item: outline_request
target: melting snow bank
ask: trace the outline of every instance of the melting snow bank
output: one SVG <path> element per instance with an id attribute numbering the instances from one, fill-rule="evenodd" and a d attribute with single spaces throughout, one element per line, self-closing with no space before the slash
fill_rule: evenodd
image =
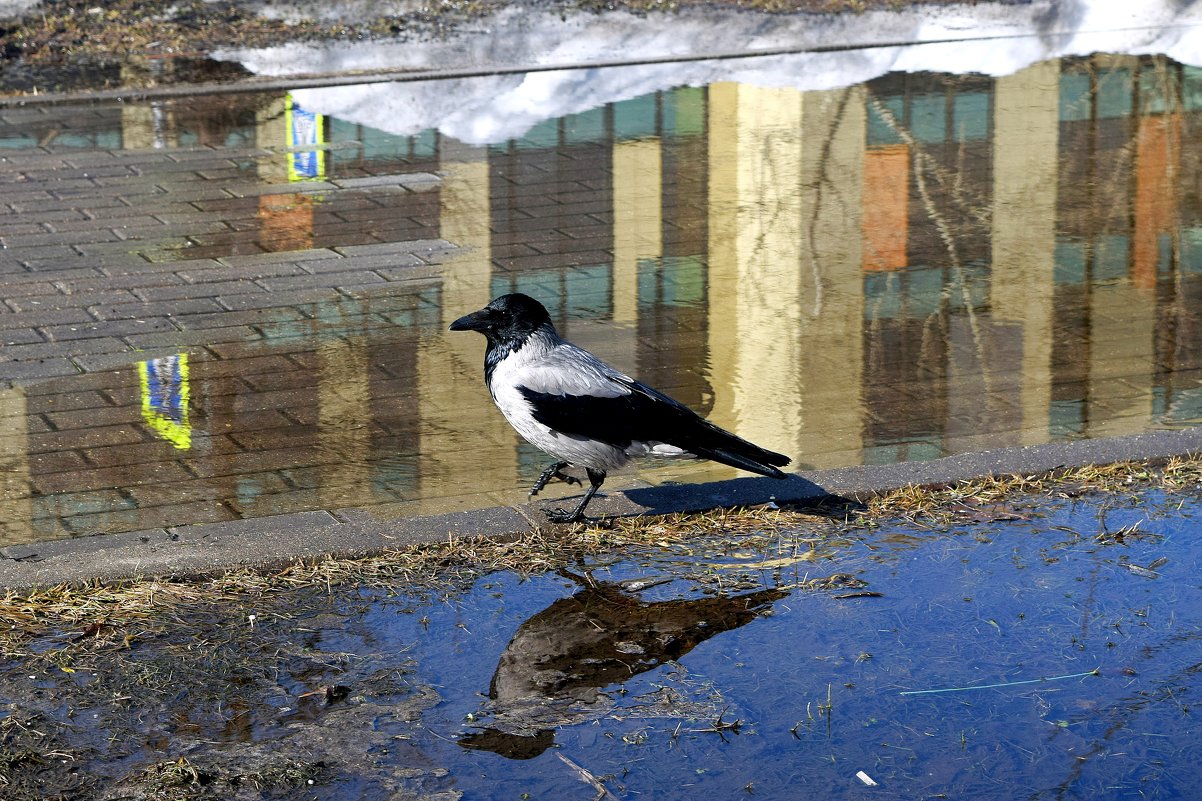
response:
<path id="1" fill-rule="evenodd" d="M 1037 0 L 1023 5 L 987 4 L 846 15 L 771 15 L 712 9 L 646 16 L 624 13 L 560 15 L 517 8 L 506 9 L 447 39 L 425 42 L 296 43 L 264 49 L 223 51 L 215 57 L 239 62 L 256 74 L 278 76 L 406 69 L 418 71 L 506 70 L 486 77 L 382 83 L 297 90 L 293 98 L 305 108 L 405 136 L 432 128 L 469 144 L 491 144 L 518 137 L 541 121 L 676 86 L 733 81 L 765 86 L 817 90 L 853 85 L 892 71 L 932 71 L 1005 75 L 1045 59 L 1098 52 L 1166 55 L 1185 64 L 1202 66 L 1202 1 L 1162 0 L 1121 3 L 1110 0 Z M 774 50 L 777 56 L 719 57 Z"/>

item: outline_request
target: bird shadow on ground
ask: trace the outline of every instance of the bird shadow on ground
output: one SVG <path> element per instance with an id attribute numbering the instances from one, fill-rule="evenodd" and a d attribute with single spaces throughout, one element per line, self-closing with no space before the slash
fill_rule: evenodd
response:
<path id="1" fill-rule="evenodd" d="M 769 478 L 744 478 L 698 484 L 676 484 L 624 490 L 621 495 L 641 507 L 644 514 L 662 514 L 697 511 L 719 507 L 755 506 L 767 503 L 786 504 L 797 510 L 821 516 L 842 517 L 849 512 L 863 509 L 864 505 L 857 500 L 832 493 L 816 483 L 798 475 L 791 475 L 783 481 Z"/>

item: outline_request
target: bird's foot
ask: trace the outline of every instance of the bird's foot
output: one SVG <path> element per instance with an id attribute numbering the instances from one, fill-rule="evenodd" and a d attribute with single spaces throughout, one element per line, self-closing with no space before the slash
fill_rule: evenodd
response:
<path id="1" fill-rule="evenodd" d="M 589 520 L 583 513 L 577 510 L 571 510 L 559 508 L 554 508 L 543 510 L 549 521 L 558 524 L 564 524 L 582 522 Z"/>
<path id="2" fill-rule="evenodd" d="M 557 463 L 543 472 L 530 490 L 528 497 L 534 498 L 542 490 L 552 478 L 556 478 L 565 483 L 570 485 L 574 484 L 583 486 L 583 483 L 581 479 L 566 473 L 562 472 L 562 468 L 568 463 Z"/>

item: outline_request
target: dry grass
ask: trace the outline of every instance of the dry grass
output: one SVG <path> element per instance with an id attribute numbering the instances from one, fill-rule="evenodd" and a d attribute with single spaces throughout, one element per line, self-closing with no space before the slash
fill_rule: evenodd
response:
<path id="1" fill-rule="evenodd" d="M 78 639 L 121 636 L 117 633 L 154 625 L 154 621 L 177 619 L 196 607 L 248 605 L 267 595 L 300 588 L 332 590 L 334 586 L 419 587 L 471 579 L 495 570 L 509 570 L 528 575 L 560 568 L 579 558 L 626 546 L 669 546 L 701 536 L 764 536 L 809 529 L 830 537 L 892 521 L 917 521 L 927 525 L 948 525 L 975 519 L 997 519 L 1014 500 L 1031 501 L 1040 497 L 1071 497 L 1088 492 L 1117 492 L 1152 485 L 1168 491 L 1202 488 L 1202 458 L 1174 458 L 1157 467 L 1139 461 L 1054 471 L 1047 474 L 991 477 L 940 488 L 907 487 L 867 499 L 865 508 L 835 522 L 803 510 L 784 508 L 721 509 L 703 513 L 617 519 L 603 526 L 581 525 L 550 531 L 533 531 L 513 540 L 461 539 L 391 551 L 353 560 L 324 559 L 300 561 L 277 572 L 232 571 L 201 580 L 141 579 L 111 584 L 63 585 L 22 592 L 9 592 L 0 598 L 0 651 L 15 656 L 30 640 L 49 631 L 76 631 Z"/>

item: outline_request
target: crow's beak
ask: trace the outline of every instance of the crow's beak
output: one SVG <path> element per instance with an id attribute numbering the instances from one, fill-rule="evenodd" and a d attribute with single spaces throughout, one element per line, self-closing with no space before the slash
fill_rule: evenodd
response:
<path id="1" fill-rule="evenodd" d="M 485 308 L 459 318 L 450 324 L 449 329 L 453 331 L 471 330 L 482 331 L 489 326 L 488 312 Z"/>

